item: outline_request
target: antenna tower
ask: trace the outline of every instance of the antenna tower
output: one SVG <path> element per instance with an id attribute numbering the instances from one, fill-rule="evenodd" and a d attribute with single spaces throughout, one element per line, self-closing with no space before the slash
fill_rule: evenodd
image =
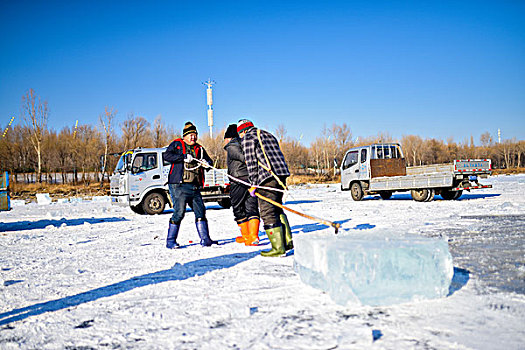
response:
<path id="1" fill-rule="evenodd" d="M 212 130 L 213 128 L 213 93 L 212 86 L 216 83 L 210 79 L 207 80 L 209 81 L 203 82 L 203 84 L 207 86 L 206 92 L 207 96 L 207 109 L 208 125 L 210 129 L 210 137 L 213 138 Z"/>

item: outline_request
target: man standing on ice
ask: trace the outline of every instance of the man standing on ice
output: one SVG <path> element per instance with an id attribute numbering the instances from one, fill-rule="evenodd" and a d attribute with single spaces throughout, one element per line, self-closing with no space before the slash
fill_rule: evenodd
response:
<path id="1" fill-rule="evenodd" d="M 200 191 L 204 182 L 204 166 L 201 161 L 211 166 L 213 162 L 203 147 L 197 143 L 197 130 L 194 124 L 187 122 L 184 127 L 182 134 L 182 139 L 176 139 L 171 143 L 163 154 L 163 160 L 167 162 L 171 163 L 170 171 L 168 177 L 169 190 L 173 205 L 174 212 L 169 222 L 169 227 L 166 244 L 167 249 L 178 248 L 179 244 L 176 242 L 181 222 L 184 217 L 187 203 L 194 212 L 197 230 L 200 237 L 200 244 L 203 246 L 210 246 L 218 242 L 210 239 L 208 225 L 205 215 L 206 211 Z"/>
<path id="2" fill-rule="evenodd" d="M 237 124 L 237 130 L 242 141 L 250 182 L 253 187 L 249 189 L 251 196 L 256 196 L 256 192 L 261 195 L 282 205 L 283 194 L 286 186 L 286 179 L 290 174 L 285 160 L 276 138 L 269 132 L 256 128 L 250 120 L 242 119 Z M 260 252 L 264 256 L 279 256 L 293 248 L 292 233 L 286 216 L 281 208 L 258 197 L 258 201 L 262 220 L 264 224 L 264 228 L 271 243 L 273 249 Z M 276 190 L 256 188 L 260 186 L 276 189 Z"/>
<path id="3" fill-rule="evenodd" d="M 257 246 L 259 242 L 258 231 L 259 233 L 260 219 L 257 198 L 250 196 L 249 191 L 249 186 L 231 179 L 230 184 L 230 196 L 234 217 L 241 231 L 241 236 L 236 237 L 236 242 L 243 243 L 247 246 Z M 229 175 L 247 183 L 249 181 L 248 176 L 248 172 L 236 124 L 230 124 L 227 129 L 224 136 L 225 149 L 227 153 L 227 166 Z"/>

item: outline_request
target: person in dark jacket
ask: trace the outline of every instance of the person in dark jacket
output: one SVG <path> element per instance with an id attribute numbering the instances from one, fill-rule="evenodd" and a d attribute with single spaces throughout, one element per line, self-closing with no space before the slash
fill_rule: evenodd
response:
<path id="1" fill-rule="evenodd" d="M 173 214 L 170 219 L 166 245 L 167 248 L 178 248 L 179 244 L 176 242 L 181 222 L 184 217 L 186 209 L 186 204 L 188 204 L 195 214 L 196 226 L 200 239 L 201 246 L 210 246 L 218 242 L 210 239 L 206 215 L 206 211 L 200 191 L 204 182 L 204 165 L 196 160 L 212 165 L 213 162 L 203 147 L 197 143 L 197 129 L 191 122 L 187 122 L 184 127 L 182 134 L 182 139 L 176 139 L 171 143 L 163 154 L 163 160 L 167 162 L 171 163 L 168 179 L 169 190 L 173 205 Z"/>
<path id="2" fill-rule="evenodd" d="M 237 123 L 237 130 L 241 138 L 249 177 L 249 181 L 252 186 L 249 194 L 256 196 L 255 192 L 282 205 L 283 195 L 286 185 L 286 180 L 290 173 L 277 140 L 271 133 L 254 127 L 253 123 L 245 118 Z M 264 228 L 271 243 L 273 249 L 260 252 L 264 256 L 278 256 L 293 248 L 292 233 L 287 217 L 281 208 L 258 197 L 260 214 L 264 224 Z M 256 187 L 261 186 L 277 189 L 276 190 L 262 189 Z"/>
<path id="3" fill-rule="evenodd" d="M 258 231 L 259 233 L 260 220 L 257 199 L 249 194 L 249 186 L 231 179 L 230 184 L 230 196 L 234 217 L 241 231 L 241 236 L 236 237 L 236 242 L 243 243 L 248 246 L 256 246 L 259 242 Z M 227 129 L 224 136 L 225 144 L 224 148 L 227 153 L 227 162 L 228 174 L 245 182 L 248 183 L 248 173 L 243 151 L 241 145 L 241 141 L 237 132 L 237 124 L 230 124 Z"/>

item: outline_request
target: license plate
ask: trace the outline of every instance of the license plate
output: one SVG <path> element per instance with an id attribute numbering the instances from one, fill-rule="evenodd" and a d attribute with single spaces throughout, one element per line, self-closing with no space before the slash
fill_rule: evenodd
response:
<path id="1" fill-rule="evenodd" d="M 470 175 L 469 177 L 469 181 L 476 181 L 477 179 L 477 175 Z"/>

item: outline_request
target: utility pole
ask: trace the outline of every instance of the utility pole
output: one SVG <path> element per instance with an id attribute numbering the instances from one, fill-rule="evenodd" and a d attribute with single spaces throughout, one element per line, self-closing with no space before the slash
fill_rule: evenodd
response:
<path id="1" fill-rule="evenodd" d="M 501 141 L 501 131 L 498 127 L 498 142 L 500 145 Z"/>
<path id="2" fill-rule="evenodd" d="M 213 138 L 212 130 L 213 128 L 213 106 L 212 108 L 213 102 L 213 98 L 212 94 L 213 94 L 212 86 L 216 83 L 210 79 L 208 79 L 208 81 L 202 83 L 207 86 L 206 92 L 207 94 L 207 109 L 208 125 L 210 129 L 210 137 Z"/>

